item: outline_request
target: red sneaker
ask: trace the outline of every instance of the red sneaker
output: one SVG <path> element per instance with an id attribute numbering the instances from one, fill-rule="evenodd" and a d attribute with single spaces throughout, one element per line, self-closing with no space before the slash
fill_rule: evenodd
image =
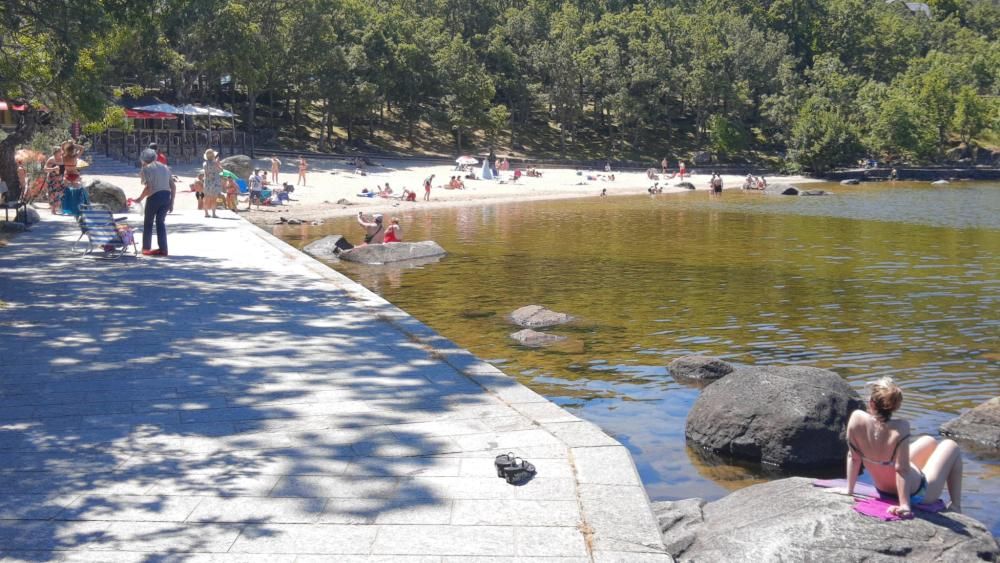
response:
<path id="1" fill-rule="evenodd" d="M 142 251 L 142 255 L 149 256 L 165 256 L 167 254 L 158 249 L 144 249 Z"/>

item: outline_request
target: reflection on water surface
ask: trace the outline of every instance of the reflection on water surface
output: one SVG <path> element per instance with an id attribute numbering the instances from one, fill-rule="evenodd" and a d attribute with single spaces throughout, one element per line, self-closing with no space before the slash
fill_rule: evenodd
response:
<path id="1" fill-rule="evenodd" d="M 335 267 L 556 402 L 603 427 L 631 449 L 652 498 L 718 497 L 771 475 L 702 458 L 686 449 L 684 419 L 699 391 L 674 382 L 665 366 L 678 354 L 715 354 L 741 364 L 809 364 L 837 371 L 861 392 L 864 382 L 886 374 L 898 379 L 906 393 L 903 411 L 918 431 L 935 434 L 939 425 L 961 411 L 1000 394 L 998 335 L 1000 290 L 1000 185 L 966 184 L 937 187 L 901 183 L 897 185 L 827 186 L 836 196 L 798 198 L 727 192 L 718 200 L 701 193 L 500 205 L 426 212 L 408 210 L 399 212 L 407 240 L 434 239 L 451 253 L 440 263 L 413 269 Z M 503 317 L 516 308 L 533 302 L 579 317 L 580 323 L 552 330 L 583 342 L 583 350 L 548 351 L 516 347 L 507 336 L 515 330 Z M 997 463 L 969 454 L 966 460 L 966 509 L 1000 533 L 1000 518 L 992 509 L 1000 500 Z M 327 234 L 342 233 L 361 239 L 352 218 L 313 227 L 281 228 L 275 233 L 299 246 Z"/>

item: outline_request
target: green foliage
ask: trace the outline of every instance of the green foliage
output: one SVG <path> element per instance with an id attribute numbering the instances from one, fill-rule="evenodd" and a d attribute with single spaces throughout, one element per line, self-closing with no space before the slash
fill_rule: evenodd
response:
<path id="1" fill-rule="evenodd" d="M 933 0 L 933 18 L 911 13 L 902 2 L 855 0 L 556 1 L 388 0 L 161 0 L 151 5 L 97 0 L 9 0 L 0 7 L 0 95 L 46 107 L 62 118 L 81 119 L 88 132 L 121 124 L 120 115 L 104 110 L 110 99 L 124 91 L 145 91 L 171 101 L 237 105 L 245 129 L 258 126 L 257 105 L 269 103 L 265 118 L 271 126 L 325 148 L 346 134 L 348 142 L 379 140 L 375 130 L 386 121 L 400 123 L 411 146 L 430 147 L 425 130 L 452 132 L 456 151 L 474 139 L 501 145 L 509 131 L 512 149 L 524 138 L 547 139 L 543 150 L 567 156 L 598 153 L 629 159 L 709 147 L 722 154 L 791 151 L 795 164 L 817 171 L 842 162 L 861 149 L 916 161 L 939 159 L 953 142 L 1000 138 L 994 101 L 1000 93 L 1000 3 L 988 0 Z"/>
<path id="2" fill-rule="evenodd" d="M 789 155 L 794 162 L 806 169 L 817 174 L 821 174 L 836 165 L 842 165 L 854 161 L 860 153 L 861 147 L 856 130 L 841 112 L 830 104 L 828 100 L 818 96 L 813 96 L 807 100 L 800 111 L 792 131 Z"/>

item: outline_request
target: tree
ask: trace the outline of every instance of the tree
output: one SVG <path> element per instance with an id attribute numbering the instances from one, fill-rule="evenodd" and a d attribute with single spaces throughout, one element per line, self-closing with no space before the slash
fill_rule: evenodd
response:
<path id="1" fill-rule="evenodd" d="M 953 129 L 960 135 L 962 142 L 968 145 L 975 136 L 988 126 L 992 110 L 985 98 L 981 97 L 973 87 L 966 85 L 961 87 L 956 97 L 954 114 L 952 122 Z"/>
<path id="2" fill-rule="evenodd" d="M 795 163 L 817 174 L 822 174 L 835 165 L 852 161 L 860 153 L 860 145 L 856 131 L 843 114 L 827 100 L 818 96 L 813 96 L 807 100 L 800 110 L 792 131 L 790 146 L 790 156 Z"/>
<path id="3" fill-rule="evenodd" d="M 5 99 L 24 102 L 26 111 L 14 112 L 16 122 L 14 130 L 0 141 L 0 177 L 9 185 L 11 198 L 18 198 L 23 188 L 18 182 L 14 157 L 16 148 L 30 140 L 39 126 L 47 121 L 52 112 L 83 117 L 99 118 L 105 104 L 104 89 L 97 79 L 101 69 L 101 61 L 95 57 L 95 45 L 99 39 L 98 31 L 110 15 L 98 0 L 5 0 L 0 9 L 0 91 Z"/>
<path id="4" fill-rule="evenodd" d="M 481 126 L 487 122 L 487 116 L 495 91 L 492 80 L 481 63 L 477 59 L 475 51 L 462 39 L 456 36 L 434 55 L 434 62 L 440 73 L 439 82 L 444 93 L 441 102 L 449 123 L 456 135 L 457 152 L 462 152 L 463 134 L 470 130 Z"/>

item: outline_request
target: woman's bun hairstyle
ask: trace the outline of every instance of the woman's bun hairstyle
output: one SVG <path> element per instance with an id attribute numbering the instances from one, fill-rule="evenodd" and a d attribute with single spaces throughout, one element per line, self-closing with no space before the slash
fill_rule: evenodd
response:
<path id="1" fill-rule="evenodd" d="M 903 395 L 901 390 L 890 377 L 884 377 L 870 384 L 870 394 L 869 399 L 871 408 L 875 410 L 872 414 L 883 421 L 888 421 L 892 415 L 900 406 L 902 402 Z"/>

